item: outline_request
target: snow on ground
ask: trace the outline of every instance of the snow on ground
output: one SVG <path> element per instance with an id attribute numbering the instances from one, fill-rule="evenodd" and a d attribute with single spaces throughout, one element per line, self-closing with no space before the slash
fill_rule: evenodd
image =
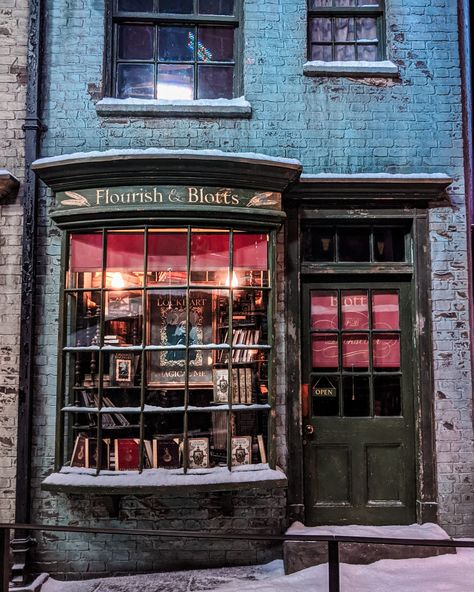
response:
<path id="1" fill-rule="evenodd" d="M 260 566 L 166 573 L 103 579 L 84 582 L 60 582 L 49 579 L 40 592 L 193 592 L 211 590 L 222 592 L 328 592 L 328 573 L 327 564 L 314 567 L 286 576 L 283 575 L 282 561 L 275 561 L 264 566 Z M 445 555 L 421 559 L 395 560 L 384 560 L 368 565 L 352 565 L 342 564 L 341 569 L 341 592 L 474 592 L 474 549 L 458 549 L 457 554 Z"/>

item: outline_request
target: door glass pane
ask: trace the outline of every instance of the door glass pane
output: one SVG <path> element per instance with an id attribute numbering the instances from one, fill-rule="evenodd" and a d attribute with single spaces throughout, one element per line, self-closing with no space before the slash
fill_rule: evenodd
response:
<path id="1" fill-rule="evenodd" d="M 169 26 L 161 26 L 159 29 L 159 59 L 165 61 L 192 61 L 194 58 L 194 28 L 189 27 Z"/>
<path id="2" fill-rule="evenodd" d="M 370 415 L 370 398 L 369 377 L 361 376 L 347 376 L 343 378 L 343 392 L 344 408 L 343 415 L 351 417 L 360 416 L 362 417 Z"/>
<path id="3" fill-rule="evenodd" d="M 329 329 L 338 330 L 338 304 L 337 291 L 313 291 L 311 294 L 311 330 L 325 330 Z"/>
<path id="4" fill-rule="evenodd" d="M 117 94 L 118 98 L 133 98 L 154 99 L 154 66 L 151 64 L 148 65 L 144 64 L 140 65 L 134 64 L 117 64 Z"/>
<path id="5" fill-rule="evenodd" d="M 318 369 L 337 370 L 339 366 L 338 357 L 338 339 L 337 335 L 329 334 L 313 334 L 311 337 L 312 359 L 312 367 Z"/>
<path id="6" fill-rule="evenodd" d="M 230 99 L 233 95 L 233 80 L 234 66 L 199 66 L 198 71 L 198 99 L 208 99 L 225 98 Z"/>
<path id="7" fill-rule="evenodd" d="M 190 65 L 182 65 L 174 64 L 166 65 L 160 64 L 158 68 L 157 98 L 167 100 L 192 100 L 194 96 L 194 67 Z"/>
<path id="8" fill-rule="evenodd" d="M 405 237 L 406 233 L 404 229 L 390 228 L 380 228 L 374 230 L 374 259 L 377 261 L 405 261 Z"/>
<path id="9" fill-rule="evenodd" d="M 344 334 L 342 338 L 342 346 L 343 368 L 346 370 L 363 371 L 368 369 L 369 363 L 369 342 L 367 334 Z"/>
<path id="10" fill-rule="evenodd" d="M 347 228 L 343 229 L 341 228 L 339 232 L 339 261 L 370 261 L 370 230 L 362 228 L 349 229 Z"/>
<path id="11" fill-rule="evenodd" d="M 149 25 L 119 25 L 118 38 L 118 55 L 119 59 L 135 59 L 146 60 L 153 59 L 154 53 L 154 27 Z"/>
<path id="12" fill-rule="evenodd" d="M 225 27 L 198 27 L 198 54 L 197 58 L 199 62 L 222 61 L 233 61 L 233 44 L 234 32 L 233 28 Z"/>
<path id="13" fill-rule="evenodd" d="M 180 14 L 189 14 L 193 13 L 193 0 L 159 0 L 159 12 L 163 13 Z"/>
<path id="14" fill-rule="evenodd" d="M 368 298 L 367 291 L 342 291 L 341 295 L 342 301 L 342 329 L 369 329 L 368 318 Z"/>
<path id="15" fill-rule="evenodd" d="M 303 256 L 304 260 L 311 261 L 329 262 L 334 261 L 335 257 L 334 238 L 334 232 L 332 229 L 316 228 L 309 228 L 305 230 L 303 240 Z M 322 58 L 313 58 L 316 59 L 324 59 Z M 329 55 L 328 59 L 330 59 L 330 51 Z"/>
<path id="16" fill-rule="evenodd" d="M 311 382 L 311 390 L 312 412 L 313 416 L 339 416 L 339 379 L 336 377 L 312 377 Z"/>
<path id="17" fill-rule="evenodd" d="M 234 11 L 234 0 L 199 0 L 199 14 L 225 15 L 232 15 Z"/>
<path id="18" fill-rule="evenodd" d="M 400 339 L 399 335 L 382 334 L 373 337 L 373 364 L 375 369 L 382 369 L 386 371 L 395 371 L 400 369 Z"/>
<path id="19" fill-rule="evenodd" d="M 372 328 L 385 330 L 389 329 L 399 330 L 399 295 L 397 291 L 388 291 L 372 292 Z"/>
<path id="20" fill-rule="evenodd" d="M 397 416 L 401 415 L 401 401 L 400 376 L 376 376 L 374 379 L 374 416 Z"/>

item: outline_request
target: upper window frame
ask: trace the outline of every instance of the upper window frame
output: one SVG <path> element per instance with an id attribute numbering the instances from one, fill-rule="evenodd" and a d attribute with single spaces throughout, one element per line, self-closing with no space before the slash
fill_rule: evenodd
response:
<path id="1" fill-rule="evenodd" d="M 385 60 L 387 55 L 386 48 L 385 17 L 385 0 L 378 0 L 378 5 L 352 6 L 330 6 L 312 7 L 312 0 L 308 0 L 307 21 L 307 57 L 308 61 L 314 61 L 312 57 L 312 49 L 313 43 L 311 35 L 311 22 L 313 18 L 354 18 L 366 16 L 377 19 L 377 59 L 372 62 L 375 64 Z M 336 60 L 335 55 L 335 48 L 336 42 L 333 23 L 331 23 L 331 42 L 319 42 L 318 44 L 332 47 L 332 60 L 321 60 L 329 64 L 341 60 Z M 356 39 L 353 41 L 347 42 L 339 41 L 338 44 L 345 45 L 354 45 L 356 54 L 354 62 L 361 62 L 357 55 L 357 47 L 364 44 L 358 43 Z"/>
<path id="2" fill-rule="evenodd" d="M 233 62 L 225 62 L 234 66 L 232 94 L 233 99 L 243 95 L 242 60 L 243 5 L 242 0 L 234 0 L 234 15 L 198 15 L 198 0 L 193 0 L 194 10 L 193 14 L 182 14 L 162 13 L 158 12 L 158 0 L 153 0 L 154 12 L 127 12 L 118 10 L 118 0 L 106 0 L 105 29 L 104 36 L 105 40 L 103 65 L 104 79 L 104 97 L 109 97 L 120 100 L 116 91 L 117 38 L 117 23 L 152 24 L 156 26 L 161 23 L 173 25 L 194 26 L 200 25 L 217 26 L 222 25 L 232 27 L 234 31 Z M 196 95 L 197 83 L 195 76 L 194 85 L 194 98 L 188 100 L 192 102 L 198 100 Z M 157 66 L 159 61 L 155 58 L 153 62 Z M 195 70 L 197 62 L 193 63 Z M 215 63 L 220 66 L 220 61 Z M 150 99 L 143 99 L 144 102 Z M 158 100 L 155 96 L 153 100 Z"/>

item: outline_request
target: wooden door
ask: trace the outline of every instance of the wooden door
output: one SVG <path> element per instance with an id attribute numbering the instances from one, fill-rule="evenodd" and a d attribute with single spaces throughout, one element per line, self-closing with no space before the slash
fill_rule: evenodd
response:
<path id="1" fill-rule="evenodd" d="M 414 394 L 413 384 L 412 319 L 408 283 L 307 283 L 303 288 L 303 434 L 306 524 L 405 524 L 415 521 Z"/>

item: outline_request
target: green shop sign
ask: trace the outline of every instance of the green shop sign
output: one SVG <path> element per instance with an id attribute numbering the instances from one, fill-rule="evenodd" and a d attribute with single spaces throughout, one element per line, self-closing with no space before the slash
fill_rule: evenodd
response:
<path id="1" fill-rule="evenodd" d="M 181 186 L 168 185 L 164 186 L 145 186 L 136 186 L 104 187 L 60 192 L 56 193 L 57 210 L 63 211 L 72 209 L 103 208 L 119 209 L 123 207 L 132 206 L 151 208 L 174 208 L 194 206 L 197 208 L 205 206 L 212 206 L 228 208 L 254 208 L 270 210 L 281 210 L 281 194 L 273 192 L 259 192 L 255 190 L 239 189 L 223 187 Z"/>

